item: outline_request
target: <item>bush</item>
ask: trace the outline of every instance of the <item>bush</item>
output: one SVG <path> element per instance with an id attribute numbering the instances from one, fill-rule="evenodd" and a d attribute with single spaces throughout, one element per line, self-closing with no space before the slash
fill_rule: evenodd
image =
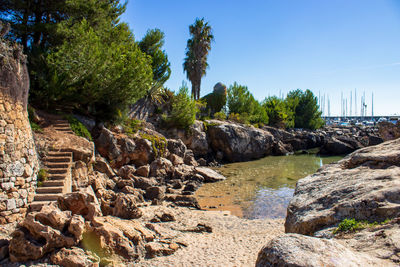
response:
<path id="1" fill-rule="evenodd" d="M 125 133 L 129 135 L 133 135 L 143 128 L 143 121 L 135 119 L 127 119 L 122 123 L 122 127 L 123 127 Z"/>
<path id="2" fill-rule="evenodd" d="M 217 112 L 214 114 L 214 118 L 218 120 L 226 120 L 227 117 L 225 113 L 221 111 L 219 112 Z"/>
<path id="3" fill-rule="evenodd" d="M 164 123 L 168 126 L 176 127 L 184 129 L 188 129 L 194 122 L 196 118 L 196 115 L 199 109 L 195 100 L 191 98 L 188 92 L 188 87 L 183 84 L 179 91 L 171 100 L 171 110 L 168 114 L 164 114 L 162 117 Z"/>
<path id="4" fill-rule="evenodd" d="M 165 154 L 166 153 L 167 141 L 164 137 L 161 137 L 153 135 L 143 133 L 139 135 L 141 138 L 149 140 L 152 144 L 152 147 L 156 158 L 159 157 L 163 157 Z"/>
<path id="5" fill-rule="evenodd" d="M 42 186 L 44 181 L 48 180 L 48 173 L 46 169 L 40 169 L 37 175 L 37 186 L 40 187 Z"/>
<path id="6" fill-rule="evenodd" d="M 28 117 L 32 131 L 37 132 L 43 132 L 43 130 L 40 125 L 35 122 L 34 122 L 33 118 L 35 117 L 35 109 L 33 107 L 29 106 L 28 107 Z"/>
<path id="7" fill-rule="evenodd" d="M 71 115 L 64 115 L 64 116 L 68 121 L 70 125 L 72 131 L 77 135 L 85 138 L 91 141 L 92 141 L 92 137 L 90 133 L 86 127 L 79 121 L 74 117 Z"/>

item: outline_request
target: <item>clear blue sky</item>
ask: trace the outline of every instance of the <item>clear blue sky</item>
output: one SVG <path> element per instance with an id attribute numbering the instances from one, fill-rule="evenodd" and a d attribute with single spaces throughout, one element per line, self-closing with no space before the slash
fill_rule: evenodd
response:
<path id="1" fill-rule="evenodd" d="M 228 86 L 236 82 L 247 86 L 257 99 L 261 100 L 270 95 L 284 94 L 293 89 L 310 89 L 317 95 L 329 94 L 331 102 L 331 115 L 340 114 L 340 92 L 350 99 L 350 91 L 357 87 L 358 98 L 365 89 L 369 115 L 371 111 L 371 92 L 374 92 L 374 114 L 400 114 L 400 0 L 231 0 L 204 0 L 200 1 L 176 0 L 130 0 L 122 20 L 128 22 L 137 40 L 141 39 L 149 28 L 160 28 L 165 34 L 165 48 L 171 63 L 172 75 L 166 86 L 173 90 L 177 90 L 186 78 L 182 66 L 187 41 L 189 37 L 188 26 L 194 22 L 196 17 L 204 17 L 212 27 L 215 38 L 208 60 L 210 66 L 206 75 L 202 80 L 201 96 L 210 93 L 215 83 L 222 82 Z M 357 105 L 360 110 L 360 98 Z"/>

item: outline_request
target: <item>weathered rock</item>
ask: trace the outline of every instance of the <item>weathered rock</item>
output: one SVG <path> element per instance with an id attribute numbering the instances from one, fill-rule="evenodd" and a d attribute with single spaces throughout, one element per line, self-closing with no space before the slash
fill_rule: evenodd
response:
<path id="1" fill-rule="evenodd" d="M 106 157 L 109 160 L 114 160 L 118 158 L 121 154 L 122 153 L 118 145 L 117 144 L 117 140 L 113 133 L 105 127 L 101 127 L 100 133 L 99 137 L 95 140 L 96 148 L 102 156 Z"/>
<path id="2" fill-rule="evenodd" d="M 179 195 L 169 194 L 165 196 L 165 200 L 173 203 L 178 206 L 187 207 L 192 207 L 197 209 L 201 209 L 201 208 L 197 200 L 194 196 L 188 195 Z"/>
<path id="3" fill-rule="evenodd" d="M 102 216 L 100 205 L 91 187 L 87 187 L 77 192 L 69 193 L 64 195 L 58 199 L 58 204 L 61 210 L 67 210 L 72 211 L 72 214 L 76 214 L 81 215 L 87 220 L 92 220 L 96 216 Z"/>
<path id="4" fill-rule="evenodd" d="M 135 188 L 139 188 L 145 190 L 150 187 L 154 186 L 158 184 L 157 181 L 153 178 L 138 177 L 134 177 L 133 180 L 134 180 L 134 184 Z"/>
<path id="5" fill-rule="evenodd" d="M 204 167 L 196 167 L 195 170 L 195 172 L 203 177 L 204 177 L 204 182 L 215 182 L 225 180 L 226 178 L 222 175 L 211 169 Z"/>
<path id="6" fill-rule="evenodd" d="M 9 246 L 10 256 L 11 261 L 15 262 L 20 261 L 35 260 L 41 258 L 47 253 L 51 252 L 58 248 L 69 247 L 76 245 L 81 241 L 83 229 L 85 227 L 83 218 L 78 215 L 72 216 L 71 211 L 61 211 L 54 205 L 45 206 L 38 212 L 34 212 L 27 214 L 26 218 L 19 224 L 19 228 L 12 234 L 12 239 Z"/>
<path id="7" fill-rule="evenodd" d="M 150 164 L 150 176 L 155 177 L 169 177 L 173 174 L 174 170 L 174 167 L 172 163 L 167 159 L 163 158 L 159 158 L 155 160 Z"/>
<path id="8" fill-rule="evenodd" d="M 80 248 L 76 247 L 73 247 L 69 249 L 63 248 L 59 251 L 51 255 L 50 259 L 52 263 L 58 265 L 66 267 L 95 267 L 99 266 L 99 261 L 100 261 L 99 257 L 94 254 L 87 252 Z"/>
<path id="9" fill-rule="evenodd" d="M 180 157 L 184 157 L 185 154 L 187 149 L 185 144 L 179 139 L 168 139 L 167 141 L 167 145 L 168 151 L 172 154 L 174 154 Z"/>
<path id="10" fill-rule="evenodd" d="M 142 166 L 148 164 L 154 160 L 155 156 L 152 146 L 152 144 L 149 140 L 145 139 L 139 139 L 137 140 L 136 141 L 136 146 L 135 150 L 131 155 L 131 160 L 135 166 Z"/>
<path id="11" fill-rule="evenodd" d="M 117 175 L 115 173 L 114 171 L 109 164 L 104 158 L 100 157 L 96 157 L 95 163 L 94 166 L 94 170 L 97 171 L 104 173 L 110 178 L 111 178 Z"/>
<path id="12" fill-rule="evenodd" d="M 145 246 L 147 254 L 145 255 L 149 258 L 153 258 L 157 256 L 167 256 L 172 254 L 180 247 L 176 244 L 172 245 L 173 244 L 169 244 L 154 242 L 150 242 L 145 245 Z"/>
<path id="13" fill-rule="evenodd" d="M 183 159 L 185 164 L 192 166 L 198 166 L 198 164 L 194 157 L 194 155 L 193 151 L 188 149 L 185 154 Z"/>
<path id="14" fill-rule="evenodd" d="M 322 167 L 317 173 L 306 177 L 298 181 L 294 196 L 289 205 L 285 225 L 285 231 L 309 235 L 323 228 L 334 225 L 346 218 L 354 218 L 358 220 L 380 221 L 400 215 L 400 166 L 400 138 L 379 145 L 358 150 L 337 163 Z"/>
<path id="15" fill-rule="evenodd" d="M 347 143 L 345 143 L 333 137 L 324 145 L 321 147 L 320 154 L 335 155 L 344 155 L 353 152 L 356 148 Z"/>
<path id="16" fill-rule="evenodd" d="M 165 194 L 165 188 L 163 187 L 157 186 L 147 187 L 145 197 L 150 200 L 155 200 L 153 199 L 161 200 L 164 198 Z"/>
<path id="17" fill-rule="evenodd" d="M 88 173 L 88 169 L 86 164 L 82 161 L 79 161 L 75 162 L 73 167 L 72 170 L 73 188 L 74 190 L 72 191 L 76 191 L 80 188 L 83 187 L 87 187 L 89 184 Z"/>
<path id="18" fill-rule="evenodd" d="M 175 154 L 171 154 L 168 156 L 168 160 L 170 160 L 173 165 L 176 166 L 184 164 L 184 162 L 183 158 Z"/>
<path id="19" fill-rule="evenodd" d="M 271 240 L 259 253 L 256 263 L 256 267 L 273 266 L 344 266 L 387 266 L 387 262 L 370 256 L 364 253 L 360 253 L 352 249 L 348 248 L 333 240 L 322 239 L 295 234 L 287 234 Z"/>
<path id="20" fill-rule="evenodd" d="M 150 173 L 150 165 L 147 164 L 147 165 L 140 166 L 136 171 L 136 175 L 144 177 L 148 177 Z"/>
<path id="21" fill-rule="evenodd" d="M 138 208 L 136 204 L 140 201 L 137 197 L 137 196 L 130 194 L 119 193 L 116 198 L 113 204 L 113 206 L 114 206 L 112 215 L 115 216 L 125 219 L 133 219 L 140 218 L 142 215 L 142 211 Z"/>
<path id="22" fill-rule="evenodd" d="M 124 165 L 126 166 L 122 166 L 118 171 L 118 175 L 122 177 L 123 178 L 133 178 L 133 177 L 136 172 L 136 168 L 134 166 L 130 165 Z"/>
<path id="23" fill-rule="evenodd" d="M 252 127 L 248 127 L 237 124 L 224 123 L 219 125 L 210 125 L 208 128 L 208 133 L 211 146 L 214 151 L 222 151 L 225 160 L 232 162 L 243 161 L 260 158 L 267 155 L 271 155 L 275 143 L 275 139 L 269 132 Z"/>

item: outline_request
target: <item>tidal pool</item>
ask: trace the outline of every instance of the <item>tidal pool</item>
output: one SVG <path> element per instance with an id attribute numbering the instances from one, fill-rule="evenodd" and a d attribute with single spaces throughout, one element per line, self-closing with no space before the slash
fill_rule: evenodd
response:
<path id="1" fill-rule="evenodd" d="M 340 160 L 343 157 L 321 157 L 314 154 L 303 154 L 299 155 L 277 156 L 266 157 L 255 161 L 227 164 L 219 168 L 214 168 L 228 179 L 221 182 L 205 184 L 196 192 L 196 196 L 202 208 L 208 210 L 220 210 L 229 211 L 234 215 L 241 217 L 252 219 L 271 218 L 284 218 L 286 215 L 286 209 L 293 194 L 297 180 L 315 172 L 323 165 Z"/>

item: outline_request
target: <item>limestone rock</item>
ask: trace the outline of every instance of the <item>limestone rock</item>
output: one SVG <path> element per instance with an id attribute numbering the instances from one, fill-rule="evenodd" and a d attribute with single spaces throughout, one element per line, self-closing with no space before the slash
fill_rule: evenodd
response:
<path id="1" fill-rule="evenodd" d="M 354 218 L 358 220 L 381 221 L 390 218 L 400 216 L 400 166 L 400 139 L 383 143 L 379 145 L 365 148 L 356 151 L 337 163 L 325 166 L 316 173 L 298 181 L 294 195 L 289 205 L 285 225 L 285 231 L 309 235 L 323 228 L 334 225 L 346 218 Z"/>
<path id="2" fill-rule="evenodd" d="M 150 173 L 150 165 L 147 164 L 147 165 L 140 166 L 139 169 L 138 167 L 135 174 L 139 176 L 146 177 L 148 177 Z"/>
<path id="3" fill-rule="evenodd" d="M 161 200 L 164 198 L 165 194 L 165 188 L 163 187 L 157 186 L 147 187 L 145 197 L 150 200 L 155 200 L 153 199 Z"/>
<path id="4" fill-rule="evenodd" d="M 134 175 L 136 171 L 136 168 L 134 166 L 130 165 L 123 165 L 118 171 L 118 175 L 122 177 L 123 178 L 132 178 Z"/>
<path id="5" fill-rule="evenodd" d="M 95 163 L 94 166 L 94 170 L 97 171 L 104 173 L 110 178 L 116 176 L 114 171 L 109 164 L 104 158 L 100 157 L 96 157 Z"/>
<path id="6" fill-rule="evenodd" d="M 255 267 L 274 266 L 313 266 L 317 267 L 322 266 L 387 266 L 387 262 L 353 250 L 342 245 L 334 240 L 322 239 L 295 234 L 287 234 L 273 239 L 259 252 Z"/>
<path id="7" fill-rule="evenodd" d="M 155 177 L 169 177 L 173 174 L 174 170 L 174 167 L 172 163 L 167 159 L 163 158 L 159 158 L 155 160 L 150 164 L 150 176 Z"/>
<path id="8" fill-rule="evenodd" d="M 63 248 L 59 251 L 51 255 L 51 262 L 54 264 L 66 267 L 98 267 L 100 259 L 96 255 L 86 252 L 82 249 L 77 247 L 73 247 L 69 249 Z"/>
<path id="9" fill-rule="evenodd" d="M 76 214 L 81 215 L 87 220 L 92 220 L 96 216 L 100 216 L 102 215 L 100 206 L 96 196 L 91 187 L 87 187 L 77 192 L 69 193 L 64 195 L 58 199 L 58 204 L 61 210 L 67 210 L 72 211 L 72 214 Z"/>
<path id="10" fill-rule="evenodd" d="M 223 123 L 225 124 L 213 125 L 208 126 L 208 133 L 211 146 L 214 151 L 222 151 L 224 159 L 230 162 L 244 161 L 253 159 L 257 159 L 267 155 L 271 155 L 275 143 L 275 139 L 269 132 L 259 129 L 231 123 Z"/>
<path id="11" fill-rule="evenodd" d="M 167 142 L 167 147 L 169 152 L 176 155 L 180 157 L 184 157 L 186 150 L 187 149 L 185 144 L 179 139 L 168 139 Z"/>
<path id="12" fill-rule="evenodd" d="M 209 168 L 205 167 L 196 167 L 195 169 L 196 173 L 204 177 L 204 182 L 214 182 L 221 181 L 226 179 L 224 176 Z"/>
<path id="13" fill-rule="evenodd" d="M 137 206 L 138 199 L 135 195 L 129 194 L 119 193 L 116 198 L 113 204 L 114 208 L 113 209 L 112 215 L 115 216 L 126 219 L 134 219 L 138 218 L 142 216 L 142 212 Z"/>

